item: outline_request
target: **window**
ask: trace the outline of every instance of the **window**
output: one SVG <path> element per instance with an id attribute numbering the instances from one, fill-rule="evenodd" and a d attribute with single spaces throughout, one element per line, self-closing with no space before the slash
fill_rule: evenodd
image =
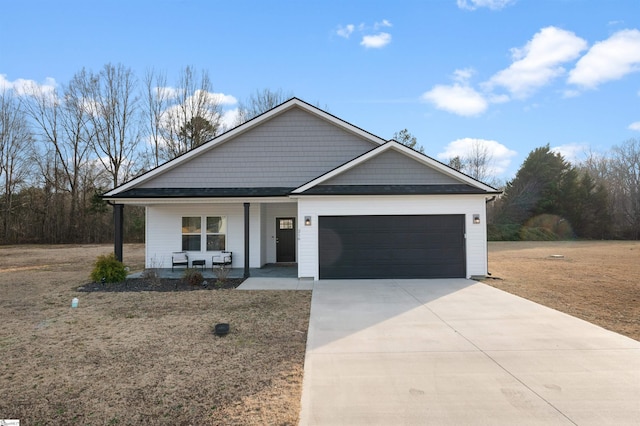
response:
<path id="1" fill-rule="evenodd" d="M 293 219 L 279 219 L 279 229 L 283 230 L 286 229 L 294 229 L 294 223 Z"/>
<path id="2" fill-rule="evenodd" d="M 210 216 L 206 217 L 196 216 L 190 217 L 182 217 L 182 251 L 203 251 L 202 242 L 205 241 L 206 251 L 222 251 L 226 249 L 226 217 L 220 216 Z M 203 220 L 206 226 L 203 229 Z"/>
<path id="3" fill-rule="evenodd" d="M 207 217 L 206 220 L 207 225 L 206 228 L 206 251 L 220 251 L 225 250 L 226 244 L 226 217 L 215 216 L 217 217 Z"/>
<path id="4" fill-rule="evenodd" d="M 201 217 L 182 217 L 182 251 L 201 251 Z"/>

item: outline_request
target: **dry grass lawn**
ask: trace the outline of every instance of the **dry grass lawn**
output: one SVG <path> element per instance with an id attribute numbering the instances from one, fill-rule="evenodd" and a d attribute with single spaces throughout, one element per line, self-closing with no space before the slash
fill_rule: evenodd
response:
<path id="1" fill-rule="evenodd" d="M 484 280 L 490 285 L 577 317 L 640 341 L 640 242 L 614 241 L 567 242 L 489 242 L 489 270 L 495 279 Z M 564 257 L 551 257 L 555 255 Z"/>
<path id="2" fill-rule="evenodd" d="M 22 425 L 76 424 L 97 425 L 159 424 L 186 425 L 228 424 L 239 425 L 290 425 L 298 423 L 305 347 L 311 292 L 209 290 L 182 292 L 77 293 L 74 289 L 87 282 L 92 263 L 98 255 L 112 251 L 110 245 L 85 246 L 28 246 L 0 247 L 0 418 L 22 419 Z M 486 283 L 640 340 L 640 242 L 506 242 L 489 244 L 489 268 L 494 278 Z M 125 258 L 134 271 L 142 269 L 144 246 L 126 245 Z M 222 338 L 211 335 L 212 326 L 219 322 L 230 322 L 232 333 Z M 80 298 L 79 309 L 69 308 L 74 295 Z"/>
<path id="3" fill-rule="evenodd" d="M 86 281 L 96 256 L 112 251 L 111 245 L 88 246 L 28 246 L 0 247 L 0 363 L 0 418 L 22 419 L 22 425 L 80 424 L 103 425 L 152 424 L 199 425 L 216 424 L 261 425 L 292 425 L 298 422 L 304 357 L 311 293 L 288 291 L 257 292 L 228 290 L 210 290 L 178 292 L 79 293 L 73 290 Z M 144 245 L 126 245 L 124 257 L 132 269 L 142 269 Z M 224 337 L 213 336 L 211 327 L 218 322 L 231 323 L 231 333 Z M 70 309 L 71 299 L 76 296 L 80 299 L 78 309 Z"/>

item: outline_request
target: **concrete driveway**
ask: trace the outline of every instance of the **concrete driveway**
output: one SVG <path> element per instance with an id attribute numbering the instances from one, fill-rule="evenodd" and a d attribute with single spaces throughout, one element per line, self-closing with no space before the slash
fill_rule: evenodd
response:
<path id="1" fill-rule="evenodd" d="M 581 320 L 474 281 L 459 279 L 444 280 L 373 280 L 319 281 L 314 284 L 305 366 L 300 425 L 551 425 L 640 425 L 640 343 Z"/>

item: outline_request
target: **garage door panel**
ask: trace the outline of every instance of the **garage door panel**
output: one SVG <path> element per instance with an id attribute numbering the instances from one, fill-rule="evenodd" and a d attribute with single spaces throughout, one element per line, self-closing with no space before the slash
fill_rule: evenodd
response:
<path id="1" fill-rule="evenodd" d="M 319 218 L 319 255 L 321 279 L 344 278 L 427 278 L 464 277 L 466 273 L 464 242 L 464 215 L 422 215 L 420 216 L 323 216 Z"/>

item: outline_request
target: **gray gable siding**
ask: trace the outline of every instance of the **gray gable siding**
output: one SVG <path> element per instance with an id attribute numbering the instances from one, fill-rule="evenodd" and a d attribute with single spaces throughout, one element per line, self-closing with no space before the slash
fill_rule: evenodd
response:
<path id="1" fill-rule="evenodd" d="M 460 184 L 461 182 L 413 159 L 397 151 L 390 149 L 323 183 L 323 185 L 427 185 Z"/>
<path id="2" fill-rule="evenodd" d="M 140 188 L 256 187 L 297 187 L 380 145 L 342 129 L 299 108 L 293 108 L 236 137 L 138 186 Z"/>

